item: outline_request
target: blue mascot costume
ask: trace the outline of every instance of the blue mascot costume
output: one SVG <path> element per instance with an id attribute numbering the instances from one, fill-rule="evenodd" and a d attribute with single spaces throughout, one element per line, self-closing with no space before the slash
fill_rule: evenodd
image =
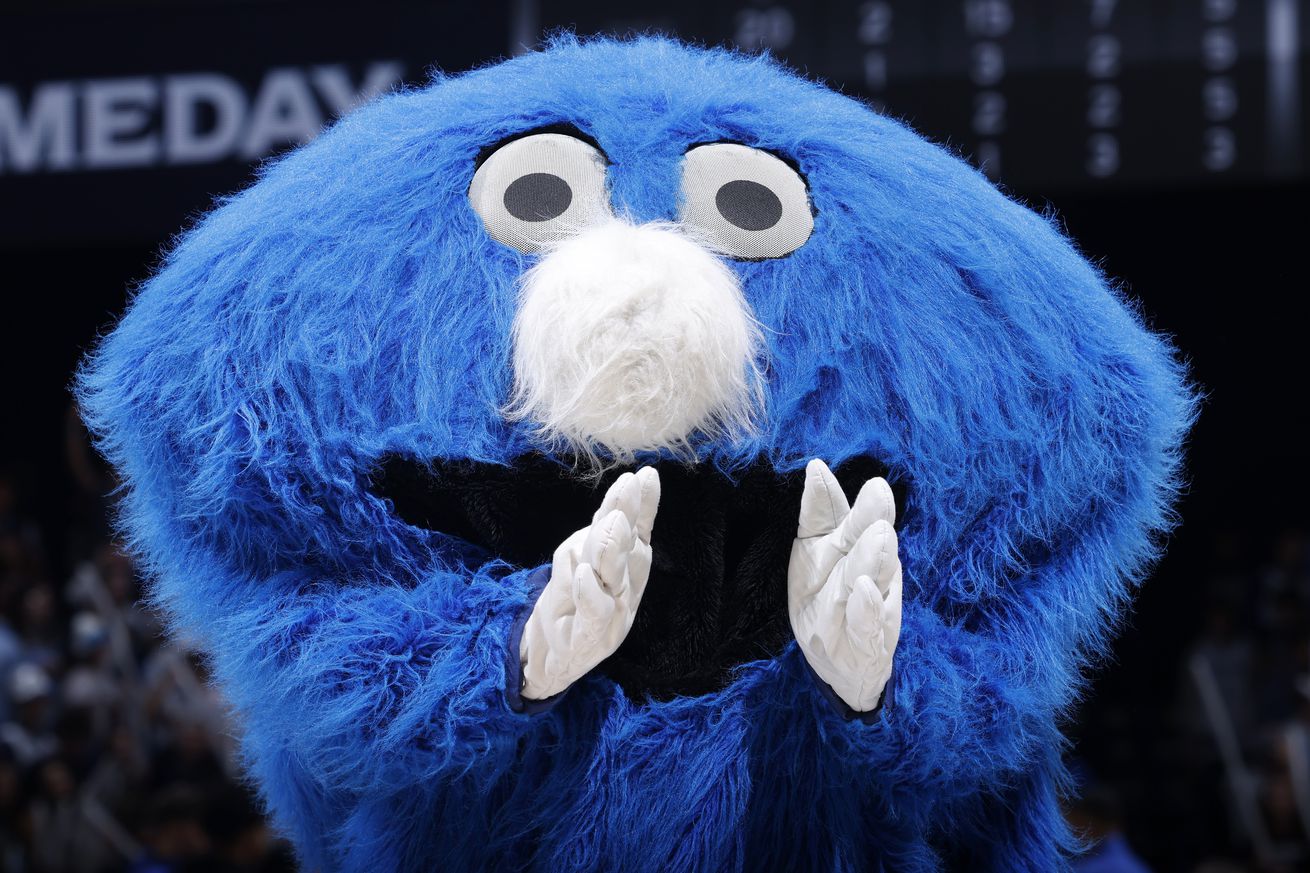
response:
<path id="1" fill-rule="evenodd" d="M 1057 871 L 1077 848 L 1057 805 L 1069 787 L 1059 726 L 1167 528 L 1194 399 L 1172 350 L 1048 220 L 1006 198 L 968 165 L 894 121 L 762 59 L 653 39 L 553 43 L 547 50 L 377 100 L 278 162 L 184 235 L 81 370 L 76 387 L 84 415 L 125 482 L 121 523 L 175 632 L 200 643 L 239 719 L 244 762 L 307 871 L 590 870 Z"/>

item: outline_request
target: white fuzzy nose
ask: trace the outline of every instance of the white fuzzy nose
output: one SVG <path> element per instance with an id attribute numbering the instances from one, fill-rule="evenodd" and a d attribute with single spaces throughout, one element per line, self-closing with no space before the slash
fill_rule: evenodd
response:
<path id="1" fill-rule="evenodd" d="M 763 337 L 731 269 L 674 225 L 612 221 L 582 231 L 559 244 L 524 276 L 513 331 L 514 386 L 506 417 L 534 421 L 538 437 L 553 448 L 566 448 L 594 462 L 601 453 L 623 462 L 638 451 L 668 449 L 687 455 L 693 435 L 736 437 L 750 432 L 757 420 L 763 390 L 758 363 Z"/>

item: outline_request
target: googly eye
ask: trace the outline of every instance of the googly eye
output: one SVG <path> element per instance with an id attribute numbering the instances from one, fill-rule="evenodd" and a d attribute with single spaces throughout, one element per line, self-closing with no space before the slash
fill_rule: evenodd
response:
<path id="1" fill-rule="evenodd" d="M 789 254 L 804 244 L 813 232 L 814 216 L 804 179 L 786 162 L 769 152 L 734 143 L 712 143 L 693 147 L 686 153 L 683 166 L 681 221 L 704 231 L 712 244 L 731 257 L 746 260 L 779 258 Z"/>
<path id="2" fill-rule="evenodd" d="M 607 162 L 598 149 L 584 140 L 562 133 L 540 133 L 517 138 L 498 148 L 485 159 L 475 172 L 468 194 L 472 207 L 482 220 L 487 232 L 497 241 L 526 253 L 536 252 L 582 227 L 611 213 L 605 186 Z"/>

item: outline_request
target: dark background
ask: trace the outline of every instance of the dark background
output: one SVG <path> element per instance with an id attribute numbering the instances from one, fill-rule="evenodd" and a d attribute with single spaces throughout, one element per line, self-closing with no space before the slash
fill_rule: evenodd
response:
<path id="1" fill-rule="evenodd" d="M 0 759 L 0 852 L 6 870 L 63 870 L 132 869 L 275 869 L 286 861 L 234 783 L 223 729 L 192 730 L 210 703 L 187 691 L 181 716 L 159 703 L 176 690 L 151 670 L 168 652 L 135 606 L 131 568 L 105 544 L 103 478 L 69 412 L 68 378 L 80 355 L 122 308 L 130 285 L 147 277 L 170 237 L 220 195 L 248 184 L 255 161 L 237 155 L 173 165 L 165 154 L 137 166 L 103 170 L 87 163 L 86 82 L 141 78 L 162 94 L 166 76 L 207 71 L 230 79 L 253 108 L 272 71 L 339 67 L 357 84 L 373 64 L 392 63 L 409 84 L 421 84 L 434 66 L 453 73 L 521 50 L 557 26 L 583 33 L 659 30 L 702 42 L 769 50 L 837 88 L 871 101 L 984 167 L 1015 197 L 1058 215 L 1084 252 L 1138 297 L 1152 325 L 1174 337 L 1208 398 L 1188 451 L 1190 485 L 1167 557 L 1144 587 L 1110 662 L 1101 668 L 1070 729 L 1072 757 L 1088 798 L 1069 813 L 1094 836 L 1120 831 L 1154 870 L 1309 870 L 1310 776 L 1310 545 L 1303 430 L 1308 163 L 1305 126 L 1310 8 L 1300 0 L 1072 1 L 1004 0 L 777 3 L 665 0 L 630 13 L 603 2 L 392 3 L 21 3 L 0 13 L 0 286 L 5 290 L 0 351 L 6 387 L 0 436 L 1 630 L 16 642 L 13 661 L 37 660 L 51 683 L 33 705 L 14 687 L 0 717 L 54 743 L 29 761 L 20 736 Z M 23 123 L 51 83 L 73 95 L 71 155 L 58 159 L 48 142 L 23 164 L 4 135 L 5 99 Z M 159 138 L 166 122 L 157 96 L 120 140 Z M 95 795 L 113 815 L 117 835 L 85 822 L 80 799 Z M 104 680 L 105 700 L 69 701 L 80 669 Z M 96 575 L 108 597 L 90 597 L 71 581 L 79 573 Z M 107 761 L 117 761 L 117 793 L 101 791 Z M 151 713 L 147 724 L 134 723 L 125 700 Z M 310 87 L 318 113 L 329 120 L 332 108 Z M 197 132 L 216 121 L 202 108 Z"/>

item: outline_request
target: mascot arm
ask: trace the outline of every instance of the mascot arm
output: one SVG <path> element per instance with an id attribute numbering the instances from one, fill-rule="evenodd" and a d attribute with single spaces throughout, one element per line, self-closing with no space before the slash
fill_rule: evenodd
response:
<path id="1" fill-rule="evenodd" d="M 1123 513 L 1097 515 L 1079 526 L 1090 533 L 1072 541 L 967 610 L 949 614 L 914 596 L 902 600 L 900 562 L 895 558 L 894 513 L 878 479 L 867 483 L 849 511 L 839 485 L 820 461 L 811 462 L 789 577 L 791 609 L 802 676 L 819 692 L 819 718 L 835 730 L 847 732 L 857 759 L 890 780 L 917 785 L 936 783 L 948 794 L 1013 783 L 1037 766 L 1044 750 L 1062 748 L 1058 717 L 1077 695 L 1088 652 L 1102 637 L 1135 572 L 1132 544 L 1142 540 Z M 798 615 L 799 591 L 811 590 L 815 618 Z M 1129 543 L 1109 550 L 1105 542 Z"/>
<path id="2" fill-rule="evenodd" d="M 311 781 L 328 790 L 390 794 L 448 778 L 487 762 L 493 766 L 512 755 L 516 740 L 540 723 L 530 712 L 515 711 L 512 702 L 520 677 L 518 658 L 506 655 L 539 589 L 534 589 L 531 569 L 507 573 L 504 563 L 493 562 L 471 572 L 431 572 L 415 585 L 377 584 L 352 588 L 331 582 L 287 584 L 288 580 L 269 580 L 278 595 L 229 614 L 217 631 L 227 637 L 228 644 L 218 649 L 219 669 L 256 745 L 262 737 L 283 748 L 259 750 L 290 755 Z"/>
<path id="3" fill-rule="evenodd" d="M 878 721 L 870 727 L 856 726 L 864 731 L 862 744 L 888 773 L 905 777 L 916 784 L 959 780 L 973 785 L 1004 782 L 1033 763 L 1033 754 L 1052 743 L 1060 747 L 1055 720 L 1057 701 L 1068 700 L 1073 684 L 1067 656 L 1054 653 L 1032 622 L 1020 620 L 1003 635 L 994 631 L 971 630 L 946 620 L 928 605 L 911 601 L 905 604 L 902 634 L 887 700 Z"/>
<path id="4" fill-rule="evenodd" d="M 289 738 L 290 751 L 312 780 L 325 787 L 351 791 L 398 791 L 512 755 L 515 741 L 537 723 L 531 716 L 549 707 L 570 684 L 618 647 L 631 624 L 650 568 L 650 532 L 660 492 L 654 468 L 621 477 L 608 492 L 591 525 L 570 537 L 557 551 L 552 565 L 504 574 L 505 564 L 495 561 L 472 573 L 432 572 L 414 586 L 383 584 L 355 587 L 281 579 L 270 580 L 267 590 L 281 592 L 228 616 L 222 632 L 238 646 L 223 647 L 225 675 L 237 677 L 235 701 L 251 721 L 252 735 Z"/>
<path id="5" fill-rule="evenodd" d="M 972 630 L 943 618 L 931 606 L 907 600 L 895 666 L 880 713 L 871 723 L 832 724 L 839 717 L 826 705 L 825 721 L 845 734 L 850 764 L 883 785 L 885 791 L 935 797 L 951 805 L 961 869 L 1042 873 L 1069 870 L 1068 859 L 1079 849 L 1062 818 L 1059 799 L 1064 779 L 1060 756 L 1065 744 L 1058 728 L 1058 715 L 1077 689 L 1073 640 L 1063 640 L 1039 616 L 1044 614 L 1036 603 L 1017 604 L 1003 629 Z"/>
<path id="6" fill-rule="evenodd" d="M 1063 748 L 1057 717 L 1078 692 L 1085 647 L 1103 625 L 1109 612 L 1077 614 L 1075 590 L 1091 584 L 1073 569 L 1081 556 L 1074 554 L 1044 565 L 1008 591 L 1008 603 L 990 607 L 986 618 L 951 620 L 926 603 L 913 598 L 904 601 L 899 638 L 883 701 L 865 724 L 851 723 L 861 713 L 823 701 L 824 721 L 845 719 L 859 762 L 889 781 L 919 786 L 936 785 L 943 795 L 965 795 L 977 789 L 1011 784 L 1039 766 L 1046 751 Z"/>

